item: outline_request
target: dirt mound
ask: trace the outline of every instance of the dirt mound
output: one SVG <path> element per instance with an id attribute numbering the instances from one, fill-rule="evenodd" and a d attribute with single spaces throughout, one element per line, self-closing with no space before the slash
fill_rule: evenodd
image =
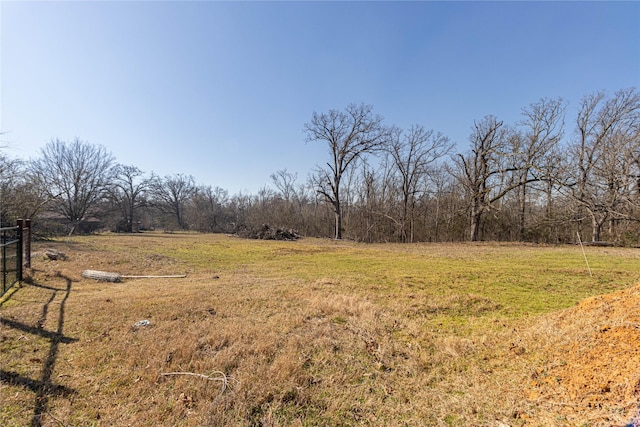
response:
<path id="1" fill-rule="evenodd" d="M 640 421 L 638 409 L 640 398 L 640 284 L 631 288 L 610 294 L 589 298 L 574 307 L 549 317 L 538 333 L 547 332 L 549 346 L 547 350 L 547 364 L 534 370 L 527 392 L 527 398 L 541 409 L 545 408 L 554 415 L 554 419 L 543 420 L 546 425 L 588 425 L 617 426 L 630 425 L 637 426 Z"/>

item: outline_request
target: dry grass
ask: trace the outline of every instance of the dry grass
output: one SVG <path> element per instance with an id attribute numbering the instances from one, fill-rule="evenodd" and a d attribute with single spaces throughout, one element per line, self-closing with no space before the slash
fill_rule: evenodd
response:
<path id="1" fill-rule="evenodd" d="M 559 400 L 543 380 L 571 374 L 552 371 L 564 353 L 555 353 L 601 323 L 582 324 L 561 310 L 586 297 L 635 284 L 640 266 L 640 251 L 591 247 L 588 254 L 595 277 L 590 279 L 578 248 L 488 244 L 468 245 L 366 245 L 310 239 L 294 242 L 255 242 L 212 235 L 148 234 L 136 236 L 96 236 L 35 245 L 36 249 L 54 246 L 70 255 L 67 261 L 34 260 L 33 278 L 0 306 L 0 393 L 3 402 L 0 425 L 86 426 L 323 425 L 414 425 L 437 426 L 596 425 L 606 419 L 622 422 L 631 418 L 634 407 L 627 402 L 619 402 L 617 418 L 597 407 L 580 406 L 582 415 L 563 412 L 572 396 Z M 83 268 L 130 274 L 188 274 L 187 279 L 139 279 L 116 284 L 96 282 L 80 277 Z M 149 325 L 135 326 L 139 320 L 149 320 Z M 627 371 L 619 375 L 633 383 Z"/>

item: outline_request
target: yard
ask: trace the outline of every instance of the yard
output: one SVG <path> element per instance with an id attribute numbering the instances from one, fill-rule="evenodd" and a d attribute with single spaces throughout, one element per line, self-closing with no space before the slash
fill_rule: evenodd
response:
<path id="1" fill-rule="evenodd" d="M 488 243 L 466 244 L 368 244 L 308 238 L 293 242 L 243 240 L 223 235 L 145 233 L 134 235 L 105 234 L 37 243 L 29 280 L 5 298 L 0 306 L 0 426 L 73 426 L 336 425 L 513 426 L 623 426 L 636 418 L 640 391 L 640 287 L 640 249 L 587 247 L 591 276 L 579 247 Z M 122 283 L 95 282 L 80 275 L 86 268 L 135 276 L 187 274 L 186 278 L 123 279 Z M 65 252 L 67 260 L 47 260 L 40 254 L 48 247 Z"/>

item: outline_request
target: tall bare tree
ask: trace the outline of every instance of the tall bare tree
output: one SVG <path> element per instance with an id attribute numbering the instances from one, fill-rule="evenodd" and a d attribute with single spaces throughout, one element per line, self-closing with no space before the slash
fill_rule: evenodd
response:
<path id="1" fill-rule="evenodd" d="M 188 224 L 185 217 L 185 204 L 195 192 L 196 188 L 194 177 L 181 174 L 177 174 L 172 176 L 167 176 L 163 179 L 154 177 L 151 187 L 156 205 L 162 212 L 172 215 L 180 229 L 188 229 Z"/>
<path id="2" fill-rule="evenodd" d="M 335 231 L 334 236 L 337 240 L 342 238 L 343 208 L 341 202 L 341 185 L 345 173 L 359 158 L 380 148 L 386 142 L 387 132 L 383 125 L 383 117 L 373 114 L 372 106 L 363 104 L 358 105 L 350 104 L 344 111 L 330 110 L 326 113 L 313 113 L 311 121 L 305 124 L 304 129 L 307 142 L 316 141 L 322 141 L 328 144 L 330 155 L 330 161 L 326 163 L 326 168 L 318 168 L 316 172 L 317 180 L 317 190 L 333 207 L 335 218 Z"/>
<path id="3" fill-rule="evenodd" d="M 420 184 L 426 177 L 430 167 L 445 155 L 449 154 L 453 147 L 448 138 L 441 133 L 437 133 L 433 130 L 426 130 L 423 126 L 413 125 L 405 132 L 397 128 L 392 129 L 390 141 L 387 148 L 400 179 L 400 190 L 402 197 L 400 221 L 400 237 L 403 242 L 414 242 L 414 224 L 415 204 L 421 190 Z"/>
<path id="4" fill-rule="evenodd" d="M 640 124 L 640 95 L 635 88 L 619 90 L 613 97 L 608 98 L 601 92 L 592 94 L 582 99 L 576 121 L 576 139 L 570 149 L 572 168 L 568 177 L 567 186 L 579 209 L 584 210 L 591 223 L 591 241 L 601 240 L 603 226 L 608 222 L 612 225 L 617 220 L 626 218 L 624 206 L 630 197 L 629 192 L 636 182 L 637 177 L 632 171 L 635 164 L 634 156 L 640 149 L 637 137 Z"/>
<path id="5" fill-rule="evenodd" d="M 469 236 L 471 241 L 477 241 L 480 236 L 481 223 L 484 213 L 493 207 L 507 195 L 527 182 L 514 178 L 523 167 L 512 147 L 519 145 L 522 138 L 521 134 L 505 126 L 493 116 L 486 116 L 482 121 L 474 123 L 474 127 L 470 137 L 471 149 L 466 155 L 460 154 L 455 158 L 459 170 L 458 179 L 464 187 L 469 198 L 470 230 Z"/>
<path id="6" fill-rule="evenodd" d="M 134 231 L 135 211 L 144 205 L 144 195 L 151 185 L 151 179 L 144 177 L 144 173 L 138 168 L 134 166 L 121 165 L 117 165 L 114 170 L 113 178 L 107 189 L 109 197 L 112 201 L 119 209 L 122 215 L 124 230 L 130 233 Z"/>
<path id="7" fill-rule="evenodd" d="M 551 99 L 544 98 L 522 109 L 523 119 L 518 123 L 523 129 L 523 133 L 517 138 L 512 138 L 513 145 L 512 150 L 516 157 L 518 168 L 515 172 L 517 180 L 520 184 L 518 191 L 519 215 L 519 240 L 525 240 L 526 218 L 526 208 L 529 184 L 540 181 L 546 181 L 551 184 L 554 180 L 553 172 L 556 168 L 554 154 L 564 134 L 564 126 L 565 104 L 561 98 Z"/>
<path id="8" fill-rule="evenodd" d="M 40 157 L 31 164 L 32 172 L 42 184 L 52 202 L 53 209 L 69 220 L 71 226 L 68 234 L 72 234 L 97 202 L 103 198 L 106 186 L 111 176 L 114 157 L 103 146 L 91 144 L 76 138 L 71 142 L 67 142 L 56 139 L 51 141 L 41 150 Z"/>

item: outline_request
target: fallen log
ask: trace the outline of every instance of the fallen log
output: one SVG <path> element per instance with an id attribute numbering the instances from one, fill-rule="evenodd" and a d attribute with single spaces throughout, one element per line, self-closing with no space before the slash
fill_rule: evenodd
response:
<path id="1" fill-rule="evenodd" d="M 122 275 L 118 273 L 109 272 L 93 270 L 85 270 L 81 273 L 83 277 L 93 279 L 99 281 L 111 282 L 114 283 L 121 282 L 123 278 L 129 278 L 133 279 L 142 278 L 185 278 L 187 274 L 175 275 Z"/>

